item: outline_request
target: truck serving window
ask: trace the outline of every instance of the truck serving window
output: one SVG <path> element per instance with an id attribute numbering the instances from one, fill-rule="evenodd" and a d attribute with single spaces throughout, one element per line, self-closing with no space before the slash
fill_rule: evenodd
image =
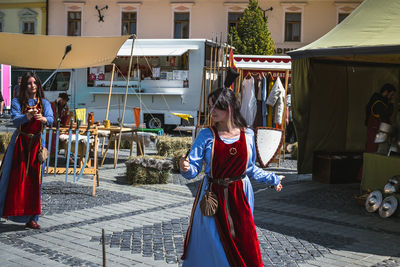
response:
<path id="1" fill-rule="evenodd" d="M 69 72 L 58 72 L 55 74 L 55 78 L 54 75 L 44 86 L 44 90 L 47 91 L 67 91 L 69 87 L 71 73 Z"/>

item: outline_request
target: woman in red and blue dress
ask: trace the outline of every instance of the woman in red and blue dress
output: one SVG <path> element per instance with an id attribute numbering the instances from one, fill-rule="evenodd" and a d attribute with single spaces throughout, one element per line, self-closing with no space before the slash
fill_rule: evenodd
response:
<path id="1" fill-rule="evenodd" d="M 37 223 L 41 210 L 40 198 L 41 194 L 42 172 L 43 164 L 38 161 L 38 154 L 43 146 L 45 137 L 42 131 L 44 126 L 53 124 L 53 113 L 51 107 L 50 102 L 45 99 L 41 82 L 37 75 L 28 71 L 22 78 L 19 94 L 18 98 L 12 98 L 11 112 L 13 124 L 17 128 L 12 137 L 4 157 L 1 168 L 0 185 L 0 216 L 16 222 L 26 223 L 26 227 L 34 229 L 41 229 Z"/>
<path id="2" fill-rule="evenodd" d="M 240 114 L 240 106 L 233 92 L 228 89 L 218 89 L 211 93 L 208 98 L 212 119 L 214 126 L 200 131 L 187 158 L 182 157 L 180 161 L 181 174 L 188 179 L 192 179 L 200 173 L 205 161 L 205 178 L 200 186 L 193 206 L 191 218 L 184 245 L 183 266 L 263 266 L 259 243 L 253 218 L 254 197 L 252 187 L 249 178 L 274 186 L 277 192 L 282 189 L 281 180 L 282 178 L 273 173 L 266 172 L 255 165 L 256 153 L 254 138 L 254 132 L 246 127 L 246 122 Z M 218 200 L 218 209 L 214 216 L 204 216 L 200 209 L 200 201 L 207 190 L 214 192 Z"/>

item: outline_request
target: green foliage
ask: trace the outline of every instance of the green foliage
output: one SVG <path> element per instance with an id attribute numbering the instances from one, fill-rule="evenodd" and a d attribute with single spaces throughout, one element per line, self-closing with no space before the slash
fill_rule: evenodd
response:
<path id="1" fill-rule="evenodd" d="M 234 54 L 255 55 L 270 55 L 274 54 L 275 48 L 274 42 L 271 37 L 268 27 L 267 20 L 264 18 L 262 9 L 258 5 L 258 0 L 249 0 L 249 5 L 245 10 L 243 16 L 240 21 L 237 30 L 232 28 L 231 32 L 233 33 L 228 36 L 230 40 L 232 37 L 232 44 L 236 49 Z"/>

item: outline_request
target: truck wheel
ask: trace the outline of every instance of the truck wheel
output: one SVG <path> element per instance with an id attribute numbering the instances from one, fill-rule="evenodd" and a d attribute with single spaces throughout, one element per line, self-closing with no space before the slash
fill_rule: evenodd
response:
<path id="1" fill-rule="evenodd" d="M 153 117 L 149 119 L 146 123 L 146 127 L 151 129 L 162 128 L 162 122 L 160 118 L 156 117 Z"/>

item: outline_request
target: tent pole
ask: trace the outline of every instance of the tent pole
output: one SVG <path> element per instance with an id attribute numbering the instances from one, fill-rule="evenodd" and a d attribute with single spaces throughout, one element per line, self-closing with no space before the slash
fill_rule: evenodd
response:
<path id="1" fill-rule="evenodd" d="M 289 70 L 286 70 L 285 75 L 285 89 L 284 106 L 284 111 L 283 115 L 282 122 L 283 138 L 283 161 L 285 160 L 286 144 L 285 136 L 286 134 L 286 120 L 287 112 L 287 92 L 289 76 Z"/>
<path id="2" fill-rule="evenodd" d="M 113 81 L 115 69 L 115 63 L 113 63 L 113 65 L 111 79 L 109 91 L 107 106 L 105 120 L 108 120 L 110 105 L 112 91 Z M 104 146 L 105 138 L 106 137 L 103 137 L 102 144 L 101 155 L 103 155 Z"/>
<path id="3" fill-rule="evenodd" d="M 202 103 L 202 99 L 204 92 L 203 94 L 204 89 L 205 85 L 204 87 L 205 81 L 204 83 L 205 77 L 205 70 L 203 67 L 203 72 L 201 88 L 200 100 L 198 112 L 198 116 L 197 127 L 201 126 L 200 125 L 201 115 Z"/>
<path id="4" fill-rule="evenodd" d="M 117 151 L 116 158 L 116 162 L 118 162 L 119 150 L 120 148 L 122 131 L 124 120 L 126 106 L 128 90 L 131 72 L 132 63 L 133 53 L 134 44 L 136 37 L 136 35 L 133 35 L 132 42 L 130 59 L 128 71 L 128 75 L 127 79 L 125 92 L 123 109 L 122 113 L 122 117 L 120 123 L 120 130 L 119 134 Z"/>

